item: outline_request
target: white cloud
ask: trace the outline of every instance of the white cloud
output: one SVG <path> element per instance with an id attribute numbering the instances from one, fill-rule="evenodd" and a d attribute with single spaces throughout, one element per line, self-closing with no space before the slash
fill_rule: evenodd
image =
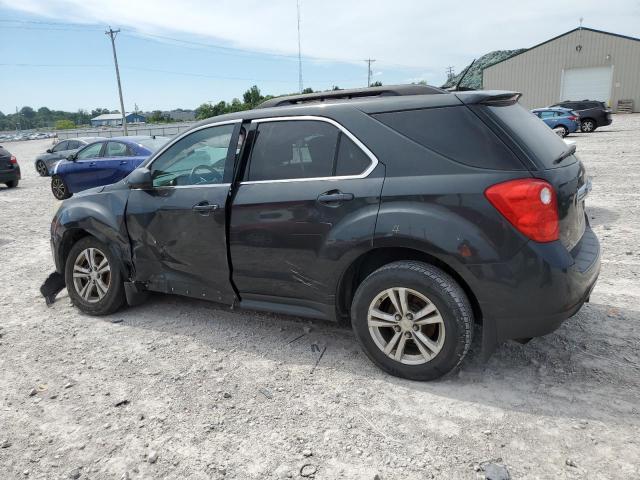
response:
<path id="1" fill-rule="evenodd" d="M 331 0 L 300 0 L 302 11 L 302 47 L 303 55 L 356 62 L 371 57 L 378 59 L 376 65 L 387 69 L 396 65 L 405 65 L 416 68 L 416 75 L 443 78 L 445 66 L 453 65 L 458 72 L 473 58 L 496 49 L 509 49 L 530 46 L 576 27 L 581 16 L 586 26 L 638 37 L 640 22 L 640 8 L 637 0 L 563 0 L 541 0 L 533 2 L 500 0 L 489 2 L 472 1 L 453 3 L 413 0 L 370 0 L 366 2 Z M 212 1 L 198 0 L 0 0 L 0 4 L 13 9 L 40 15 L 59 21 L 96 23 L 137 30 L 143 33 L 174 35 L 181 34 L 199 35 L 228 46 L 270 52 L 293 54 L 297 53 L 296 0 L 246 0 L 242 2 L 227 0 Z"/>

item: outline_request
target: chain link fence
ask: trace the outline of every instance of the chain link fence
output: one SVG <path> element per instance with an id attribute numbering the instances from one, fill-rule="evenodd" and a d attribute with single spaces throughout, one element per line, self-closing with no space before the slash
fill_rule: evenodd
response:
<path id="1" fill-rule="evenodd" d="M 184 132 L 197 122 L 182 122 L 180 123 L 174 123 L 163 125 L 153 125 L 127 124 L 128 136 L 143 135 L 153 136 L 154 135 L 171 137 Z M 81 137 L 114 137 L 123 136 L 123 132 L 121 127 L 110 127 L 108 128 L 76 129 L 72 130 L 59 130 L 55 132 L 59 140 Z"/>

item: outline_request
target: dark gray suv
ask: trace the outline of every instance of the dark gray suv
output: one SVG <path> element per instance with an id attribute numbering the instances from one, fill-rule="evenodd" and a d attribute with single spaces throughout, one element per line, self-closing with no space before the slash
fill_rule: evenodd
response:
<path id="1" fill-rule="evenodd" d="M 599 244 L 588 223 L 583 202 L 591 187 L 583 166 L 570 147 L 537 118 L 518 104 L 519 93 L 497 91 L 449 92 L 425 86 L 400 86 L 331 92 L 272 99 L 255 109 L 204 120 L 166 145 L 120 183 L 89 190 L 63 202 L 50 227 L 57 273 L 50 278 L 66 284 L 72 302 L 86 313 L 102 315 L 141 301 L 147 291 L 171 293 L 224 303 L 242 308 L 349 322 L 365 352 L 374 363 L 392 375 L 421 380 L 437 378 L 458 366 L 468 351 L 476 323 L 482 325 L 482 347 L 488 355 L 499 341 L 530 338 L 551 332 L 583 306 L 596 282 L 600 266 Z"/>

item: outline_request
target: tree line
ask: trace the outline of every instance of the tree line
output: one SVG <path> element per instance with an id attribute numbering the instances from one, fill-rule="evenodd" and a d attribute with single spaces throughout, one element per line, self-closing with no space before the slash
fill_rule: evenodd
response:
<path id="1" fill-rule="evenodd" d="M 105 108 L 98 108 L 88 111 L 81 109 L 76 112 L 69 112 L 42 107 L 36 110 L 30 106 L 25 106 L 15 113 L 5 114 L 0 111 L 0 131 L 39 129 L 58 129 L 73 128 L 90 124 L 90 119 L 102 114 L 111 113 L 119 113 L 119 109 L 111 111 Z M 201 104 L 195 111 L 198 120 L 229 113 L 252 109 L 264 101 L 276 97 L 272 95 L 263 95 L 258 87 L 254 85 L 243 93 L 242 99 L 234 98 L 231 102 L 221 101 L 215 104 L 210 102 Z M 173 121 L 167 115 L 156 109 L 146 120 L 150 123 L 161 123 Z M 314 93 L 313 88 L 305 88 L 302 93 Z M 331 90 L 340 90 L 339 86 L 333 86 Z M 381 82 L 377 82 L 371 86 L 381 86 Z"/>

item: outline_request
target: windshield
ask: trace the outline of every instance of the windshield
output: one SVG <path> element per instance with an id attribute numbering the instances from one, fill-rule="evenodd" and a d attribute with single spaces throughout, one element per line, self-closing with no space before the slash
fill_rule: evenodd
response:
<path id="1" fill-rule="evenodd" d="M 568 145 L 548 126 L 539 118 L 517 103 L 509 106 L 488 106 L 487 108 L 522 146 L 529 150 L 545 168 L 555 168 L 575 163 L 576 159 L 572 156 L 564 159 L 561 164 L 555 163 L 557 159 L 563 156 L 568 150 Z"/>

